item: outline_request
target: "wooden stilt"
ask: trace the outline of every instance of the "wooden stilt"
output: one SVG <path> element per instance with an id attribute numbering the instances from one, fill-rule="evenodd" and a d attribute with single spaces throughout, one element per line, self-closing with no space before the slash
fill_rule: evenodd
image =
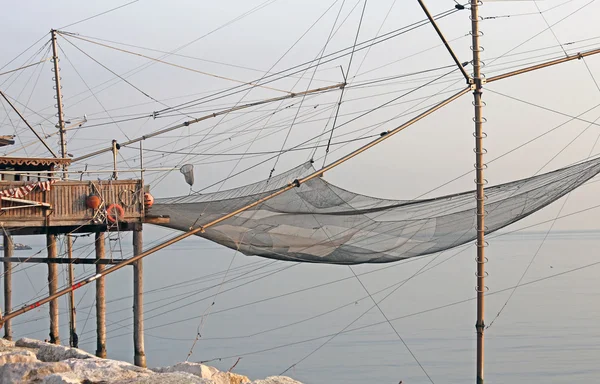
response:
<path id="1" fill-rule="evenodd" d="M 5 306 L 4 309 L 5 313 L 9 313 L 12 309 L 12 263 L 6 261 L 2 264 L 4 264 L 4 302 Z M 13 257 L 14 245 L 12 238 L 12 236 L 4 235 L 4 257 Z M 11 321 L 8 319 L 4 325 L 4 338 L 8 340 L 12 340 L 12 330 Z"/>
<path id="2" fill-rule="evenodd" d="M 50 337 L 49 342 L 56 344 L 60 344 L 59 327 L 59 306 L 58 299 L 50 301 L 50 307 L 49 311 L 50 317 L 50 331 L 49 335 Z M 48 263 L 48 272 L 49 294 L 52 295 L 58 291 L 58 265 L 53 263 Z M 57 252 L 56 235 L 47 235 L 47 250 L 49 259 L 57 258 Z"/>
<path id="3" fill-rule="evenodd" d="M 102 358 L 106 358 L 107 354 L 106 349 L 106 336 L 105 307 L 105 290 L 104 277 L 99 277 L 96 281 L 96 312 L 97 334 L 97 343 L 96 356 Z M 95 239 L 96 259 L 104 259 L 105 255 L 105 250 L 104 233 L 100 232 L 95 234 Z M 100 264 L 96 264 L 96 273 L 101 273 L 104 269 L 104 265 Z"/>
<path id="4" fill-rule="evenodd" d="M 136 366 L 142 367 L 146 368 L 146 358 L 144 350 L 144 337 L 143 302 L 143 269 L 142 260 L 139 260 L 133 264 L 134 282 L 133 288 L 134 290 L 133 296 L 134 298 L 133 302 L 134 330 L 134 362 Z M 133 240 L 134 256 L 142 253 L 142 230 L 137 230 L 133 232 Z"/>
<path id="5" fill-rule="evenodd" d="M 71 347 L 78 348 L 78 336 L 76 332 L 76 317 L 75 300 L 75 296 L 74 291 L 71 291 L 69 295 L 69 326 L 70 330 L 69 335 L 69 344 Z M 73 257 L 73 247 L 72 249 L 73 242 L 71 236 L 67 234 L 66 239 L 68 257 L 69 261 L 71 261 Z M 74 265 L 70 263 L 68 272 L 69 284 L 71 287 L 74 283 Z"/>

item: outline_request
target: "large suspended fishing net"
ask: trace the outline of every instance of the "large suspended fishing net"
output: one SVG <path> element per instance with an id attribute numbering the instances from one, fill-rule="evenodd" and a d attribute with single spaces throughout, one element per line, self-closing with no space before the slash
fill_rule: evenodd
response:
<path id="1" fill-rule="evenodd" d="M 284 260 L 338 264 L 385 263 L 446 250 L 474 240 L 476 236 L 475 192 L 471 191 L 431 199 L 415 200 L 384 200 L 353 193 L 330 184 L 322 178 L 315 178 L 257 206 L 209 228 L 200 236 L 246 254 Z M 575 189 L 600 172 L 600 159 L 594 159 L 534 177 L 486 188 L 486 233 L 490 233 L 526 217 Z M 170 216 L 170 223 L 163 226 L 185 231 L 209 222 L 259 199 L 283 187 L 295 179 L 311 174 L 315 171 L 310 162 L 270 179 L 242 187 L 214 193 L 157 199 L 151 214 Z"/>

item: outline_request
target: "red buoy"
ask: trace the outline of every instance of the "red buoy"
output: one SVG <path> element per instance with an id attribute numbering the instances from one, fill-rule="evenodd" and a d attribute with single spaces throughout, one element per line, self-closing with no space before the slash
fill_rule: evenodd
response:
<path id="1" fill-rule="evenodd" d="M 96 210 L 100 207 L 101 203 L 101 200 L 99 196 L 94 194 L 92 195 L 87 196 L 86 201 L 86 206 L 91 209 Z"/>
<path id="2" fill-rule="evenodd" d="M 145 194 L 144 192 L 144 207 L 147 209 L 152 207 L 154 203 L 154 199 L 152 195 L 151 194 L 146 192 Z"/>

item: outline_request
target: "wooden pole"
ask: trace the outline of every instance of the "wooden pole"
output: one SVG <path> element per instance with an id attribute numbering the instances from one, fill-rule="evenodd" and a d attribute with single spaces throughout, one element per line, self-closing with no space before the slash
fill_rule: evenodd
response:
<path id="1" fill-rule="evenodd" d="M 57 30 L 51 30 L 51 37 L 53 57 L 52 56 L 54 75 L 55 87 L 57 104 L 56 105 L 58 111 L 57 115 L 60 138 L 61 155 L 63 159 L 68 158 L 66 132 L 63 108 L 62 99 L 63 101 L 58 52 L 57 37 Z M 76 317 L 74 295 L 72 291 L 69 296 L 69 345 L 76 348 L 78 343 L 78 338 L 76 334 Z M 68 259 L 72 258 L 72 237 L 67 233 L 66 240 Z M 70 286 L 74 285 L 74 266 L 70 263 L 68 277 Z M 69 170 L 65 162 L 62 166 L 63 171 Z M 68 173 L 64 172 L 63 178 L 68 180 Z M 55 264 L 53 268 L 57 268 Z"/>
<path id="2" fill-rule="evenodd" d="M 4 263 L 4 309 L 5 313 L 11 312 L 12 308 L 12 263 L 6 261 Z M 13 241 L 12 236 L 4 235 L 4 257 L 12 257 L 14 249 L 14 245 Z M 11 322 L 7 321 L 4 327 L 5 329 L 4 338 L 8 340 L 12 340 L 12 329 Z"/>
<path id="3" fill-rule="evenodd" d="M 133 265 L 134 283 L 133 287 L 134 293 L 133 292 L 134 332 L 134 362 L 136 366 L 142 367 L 146 368 L 146 357 L 144 349 L 144 330 L 143 307 L 143 261 L 138 259 Z M 142 230 L 135 230 L 133 233 L 133 250 L 135 256 L 143 252 Z"/>
<path id="4" fill-rule="evenodd" d="M 50 301 L 50 307 L 49 311 L 50 319 L 50 342 L 56 344 L 60 344 L 59 327 L 59 305 L 58 298 L 54 300 Z M 53 263 L 48 263 L 48 274 L 49 294 L 54 295 L 58 290 L 58 265 Z M 48 234 L 47 237 L 47 245 L 48 259 L 57 258 L 57 249 L 56 236 Z"/>
<path id="5" fill-rule="evenodd" d="M 76 333 L 76 319 L 75 298 L 74 291 L 71 291 L 69 295 L 69 326 L 70 330 L 69 335 L 69 344 L 71 347 L 78 348 L 78 337 Z M 70 235 L 67 235 L 66 240 L 68 258 L 71 262 L 73 258 L 73 251 L 72 247 L 73 243 Z M 69 263 L 68 277 L 71 287 L 74 283 L 74 264 Z"/>
<path id="6" fill-rule="evenodd" d="M 104 277 L 99 277 L 96 281 L 96 312 L 97 334 L 97 343 L 96 356 L 102 358 L 106 358 L 107 354 L 106 349 L 106 327 L 105 316 L 106 312 L 105 301 L 105 284 Z M 95 235 L 95 242 L 96 258 L 97 260 L 105 258 L 105 249 L 104 232 L 97 232 Z M 100 264 L 96 264 L 96 274 L 101 273 L 104 269 L 104 265 Z"/>
<path id="7" fill-rule="evenodd" d="M 118 179 L 117 164 L 117 158 L 119 146 L 116 140 L 113 139 L 112 142 L 113 165 L 113 179 L 116 180 Z"/>

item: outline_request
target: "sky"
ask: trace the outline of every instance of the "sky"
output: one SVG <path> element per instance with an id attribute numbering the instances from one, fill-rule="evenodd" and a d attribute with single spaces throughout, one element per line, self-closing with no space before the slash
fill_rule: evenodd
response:
<path id="1" fill-rule="evenodd" d="M 348 84 L 335 120 L 340 91 L 264 105 L 214 118 L 144 141 L 144 167 L 171 171 L 149 171 L 144 175 L 155 197 L 189 194 L 189 189 L 178 169 L 183 164 L 194 164 L 195 191 L 226 189 L 263 179 L 312 158 L 318 167 L 351 151 L 382 131 L 391 129 L 465 85 L 431 26 L 425 25 L 357 53 L 323 63 L 317 61 L 321 51 L 332 53 L 352 46 L 357 34 L 359 43 L 424 19 L 418 2 L 368 1 L 361 21 L 363 1 L 226 1 L 214 2 L 141 0 L 89 20 L 85 19 L 128 3 L 115 1 L 86 3 L 70 1 L 40 2 L 34 7 L 25 2 L 8 2 L 1 18 L 7 38 L 0 62 L 1 67 L 41 39 L 2 71 L 48 58 L 49 29 L 55 28 L 72 34 L 58 36 L 64 110 L 67 121 L 77 125 L 85 115 L 89 121 L 67 133 L 68 151 L 76 158 L 96 149 L 109 147 L 112 139 L 121 142 L 225 108 L 342 82 L 349 65 Z M 600 59 L 594 56 L 488 85 L 484 94 L 488 161 L 565 122 L 561 127 L 489 165 L 485 176 L 492 185 L 554 169 L 587 158 L 600 133 L 599 127 L 580 121 L 569 121 L 573 115 L 592 122 L 600 116 L 600 110 L 592 109 L 600 99 L 600 91 L 592 76 L 600 77 Z M 325 175 L 328 180 L 351 191 L 384 198 L 413 199 L 435 188 L 427 197 L 474 188 L 471 174 L 436 190 L 439 186 L 473 168 L 472 97 L 467 95 L 426 119 Z M 598 43 L 595 18 L 600 6 L 591 0 L 551 0 L 534 2 L 504 1 L 486 2 L 481 8 L 484 73 L 489 76 L 563 55 L 562 47 L 575 52 L 593 48 Z M 43 134 L 56 133 L 51 63 L 47 62 L 0 78 L 0 88 L 18 102 L 31 124 Z M 465 9 L 441 19 L 439 24 L 461 61 L 470 61 L 469 12 Z M 49 155 L 42 146 L 35 143 L 33 136 L 13 112 L 6 112 L 4 103 L 0 113 L 3 134 L 18 134 L 12 155 Z M 242 84 L 302 63 L 320 64 L 317 71 L 309 69 L 250 90 Z M 593 183 L 573 193 L 578 197 L 567 202 L 564 213 L 592 207 L 597 188 Z M 119 169 L 139 169 L 139 143 L 120 150 Z M 593 212 L 559 222 L 557 228 L 598 228 Z M 73 164 L 72 169 L 110 169 L 110 153 Z M 316 137 L 320 140 L 313 156 L 314 139 L 304 146 L 309 149 L 277 155 L 259 153 L 289 148 Z M 454 1 L 428 1 L 429 9 L 434 15 L 454 8 Z M 560 207 L 555 204 L 533 219 L 539 221 L 555 217 Z M 330 153 L 325 157 L 325 148 L 334 119 L 336 124 Z M 210 94 L 237 86 L 244 91 L 228 96 Z M 138 53 L 170 63 L 160 63 L 112 48 Z M 193 101 L 195 105 L 175 108 L 152 117 L 152 113 Z M 563 114 L 528 105 L 511 97 L 530 102 Z M 217 182 L 250 167 L 254 167 L 222 183 Z M 58 151 L 56 134 L 47 141 Z M 108 178 L 106 172 L 92 177 Z"/>

